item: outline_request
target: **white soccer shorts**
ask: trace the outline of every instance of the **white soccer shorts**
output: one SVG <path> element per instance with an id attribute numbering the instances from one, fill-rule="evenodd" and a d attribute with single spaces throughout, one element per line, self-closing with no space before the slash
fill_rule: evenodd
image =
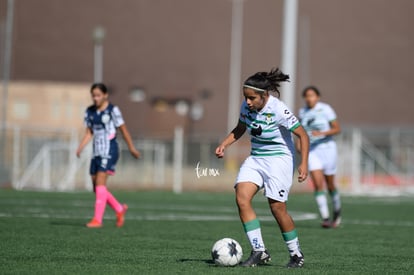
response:
<path id="1" fill-rule="evenodd" d="M 264 195 L 269 198 L 277 201 L 284 202 L 288 200 L 288 196 L 291 186 L 292 186 L 294 165 L 292 156 L 282 155 L 280 156 L 259 157 L 249 156 L 243 163 L 238 174 L 235 186 L 239 183 L 244 182 L 251 182 L 257 185 L 260 189 L 264 188 Z"/>
<path id="2" fill-rule="evenodd" d="M 335 141 L 330 141 L 330 142 L 323 144 L 318 145 L 310 150 L 309 155 L 309 171 L 323 170 L 324 175 L 335 175 L 337 170 L 337 150 Z"/>

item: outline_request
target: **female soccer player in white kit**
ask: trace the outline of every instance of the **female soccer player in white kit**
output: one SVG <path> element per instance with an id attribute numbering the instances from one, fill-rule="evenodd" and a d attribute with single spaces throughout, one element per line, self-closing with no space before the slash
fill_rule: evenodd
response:
<path id="1" fill-rule="evenodd" d="M 326 228 L 339 226 L 341 219 L 341 207 L 340 196 L 335 185 L 335 177 L 337 166 L 337 149 L 333 136 L 340 133 L 340 126 L 335 113 L 331 106 L 320 101 L 320 92 L 315 86 L 309 86 L 304 89 L 302 95 L 305 101 L 306 106 L 300 109 L 299 116 L 301 123 L 307 132 L 310 138 L 309 169 L 314 187 L 315 191 L 315 197 L 322 220 L 322 227 Z M 333 203 L 333 218 L 332 223 L 329 219 L 329 211 L 327 199 L 324 186 L 325 181 Z"/>
<path id="2" fill-rule="evenodd" d="M 93 139 L 93 156 L 90 166 L 90 171 L 96 199 L 95 202 L 95 212 L 94 217 L 86 226 L 90 228 L 98 228 L 103 226 L 102 221 L 107 203 L 113 208 L 116 213 L 117 220 L 116 225 L 121 228 L 124 223 L 124 217 L 128 207 L 126 204 L 120 204 L 116 198 L 108 190 L 106 186 L 108 175 L 113 175 L 115 172 L 115 167 L 118 160 L 119 152 L 117 140 L 117 129 L 120 129 L 121 132 L 132 156 L 136 158 L 140 158 L 140 153 L 134 146 L 130 135 L 122 116 L 121 112 L 117 106 L 113 105 L 109 102 L 107 87 L 101 83 L 94 83 L 91 88 L 91 94 L 94 104 L 87 108 L 85 115 L 85 119 L 86 131 L 75 154 L 79 157 L 85 146 Z"/>
<path id="3" fill-rule="evenodd" d="M 243 89 L 245 100 L 241 106 L 239 122 L 233 130 L 216 149 L 216 157 L 223 158 L 225 149 L 241 137 L 247 130 L 251 137 L 251 155 L 245 160 L 240 169 L 235 185 L 236 201 L 243 226 L 252 248 L 251 256 L 245 261 L 240 266 L 255 266 L 270 261 L 270 255 L 266 248 L 262 237 L 260 224 L 252 207 L 252 199 L 259 189 L 264 189 L 264 193 L 267 198 L 272 213 L 278 224 L 290 255 L 289 268 L 302 267 L 304 263 L 304 256 L 300 248 L 296 229 L 293 221 L 286 208 L 286 203 L 292 183 L 294 168 L 294 145 L 292 140 L 291 131 L 297 136 L 302 147 L 300 164 L 298 168 L 299 181 L 304 181 L 307 176 L 309 139 L 304 129 L 297 119 L 284 103 L 269 93 L 274 92 L 279 95 L 278 87 L 280 82 L 288 81 L 289 76 L 284 74 L 278 68 L 267 72 L 259 72 L 251 76 L 244 82 Z"/>

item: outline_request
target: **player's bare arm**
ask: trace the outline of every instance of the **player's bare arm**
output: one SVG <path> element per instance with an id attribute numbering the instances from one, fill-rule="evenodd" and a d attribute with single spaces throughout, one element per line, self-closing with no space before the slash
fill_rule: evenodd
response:
<path id="1" fill-rule="evenodd" d="M 85 131 L 84 135 L 76 152 L 77 157 L 80 157 L 80 155 L 85 146 L 89 143 L 93 136 L 91 129 L 87 127 Z"/>
<path id="2" fill-rule="evenodd" d="M 339 123 L 338 120 L 335 120 L 330 122 L 330 129 L 326 131 L 314 131 L 313 130 L 312 135 L 317 136 L 333 136 L 338 134 L 341 132 L 341 128 Z"/>
<path id="3" fill-rule="evenodd" d="M 308 172 L 308 164 L 309 144 L 309 138 L 306 132 L 302 126 L 297 127 L 293 132 L 296 136 L 298 138 L 297 142 L 300 149 L 301 158 L 301 162 L 299 166 L 298 167 L 298 174 L 299 172 L 298 178 L 299 182 L 303 182 L 307 178 Z"/>
<path id="4" fill-rule="evenodd" d="M 216 149 L 216 153 L 215 151 L 217 157 L 220 158 L 224 157 L 224 152 L 225 148 L 229 146 L 239 139 L 245 132 L 246 130 L 246 125 L 240 122 L 237 125 L 231 132 Z"/>
<path id="5" fill-rule="evenodd" d="M 301 147 L 300 140 L 297 138 L 294 139 L 295 143 L 295 147 L 296 151 L 300 153 L 301 151 Z"/>
<path id="6" fill-rule="evenodd" d="M 140 157 L 140 153 L 135 147 L 132 141 L 131 135 L 130 134 L 125 124 L 124 124 L 119 127 L 119 128 L 127 145 L 130 152 L 133 157 L 138 158 Z"/>

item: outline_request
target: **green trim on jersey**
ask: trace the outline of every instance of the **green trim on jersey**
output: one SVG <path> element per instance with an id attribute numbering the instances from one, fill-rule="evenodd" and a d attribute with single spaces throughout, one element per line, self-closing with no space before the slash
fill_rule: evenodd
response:
<path id="1" fill-rule="evenodd" d="M 251 137 L 252 140 L 253 138 L 259 141 L 273 141 L 275 137 L 276 136 L 267 137 L 263 137 L 259 136 L 261 137 Z M 282 143 L 274 143 L 277 144 L 284 144 Z"/>
<path id="2" fill-rule="evenodd" d="M 301 126 L 300 122 L 297 122 L 290 130 L 290 131 L 294 131 L 296 129 L 300 126 Z"/>
<path id="3" fill-rule="evenodd" d="M 286 155 L 286 153 L 284 152 L 278 152 L 264 153 L 254 152 L 258 149 L 255 149 L 255 151 L 252 150 L 250 154 L 253 156 L 277 156 Z"/>
<path id="4" fill-rule="evenodd" d="M 251 143 L 261 144 L 268 145 L 284 145 L 284 144 L 277 142 L 276 142 L 272 140 L 267 141 L 265 140 L 258 140 L 257 138 L 253 137 L 251 139 Z"/>
<path id="5" fill-rule="evenodd" d="M 273 125 L 277 123 L 274 121 L 270 122 L 270 123 L 265 121 L 259 120 L 254 120 L 250 119 L 251 123 L 254 123 L 264 125 Z"/>
<path id="6" fill-rule="evenodd" d="M 246 118 L 251 122 L 249 123 L 253 123 L 265 125 L 272 125 L 277 123 L 274 121 L 269 122 L 265 120 L 259 120 L 254 118 L 248 114 L 245 114 Z M 274 113 L 273 116 L 275 116 Z"/>

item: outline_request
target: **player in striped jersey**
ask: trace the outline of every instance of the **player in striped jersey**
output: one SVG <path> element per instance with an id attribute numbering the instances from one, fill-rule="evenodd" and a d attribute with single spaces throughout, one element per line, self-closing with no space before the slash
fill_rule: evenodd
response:
<path id="1" fill-rule="evenodd" d="M 320 92 L 316 87 L 310 86 L 304 89 L 302 95 L 305 101 L 306 106 L 300 109 L 299 116 L 302 124 L 310 138 L 309 169 L 315 191 L 315 197 L 322 220 L 322 227 L 326 228 L 339 226 L 341 219 L 341 205 L 340 196 L 335 185 L 335 175 L 337 167 L 337 151 L 335 142 L 333 136 L 340 133 L 340 126 L 335 113 L 331 106 L 320 101 Z M 334 210 L 332 223 L 329 219 L 329 212 L 327 199 L 325 193 L 325 189 L 324 185 L 325 181 L 332 200 Z"/>
<path id="2" fill-rule="evenodd" d="M 90 167 L 90 172 L 96 197 L 95 206 L 95 213 L 94 217 L 86 226 L 90 228 L 102 227 L 102 221 L 107 202 L 113 208 L 116 213 L 117 219 L 116 225 L 121 228 L 124 223 L 124 218 L 127 208 L 126 204 L 121 205 L 111 193 L 107 189 L 106 184 L 108 175 L 113 175 L 115 172 L 115 166 L 118 159 L 118 145 L 116 137 L 117 129 L 120 129 L 126 143 L 133 157 L 139 158 L 140 154 L 135 148 L 120 111 L 118 107 L 111 104 L 108 99 L 108 92 L 106 86 L 101 83 L 94 83 L 91 88 L 91 94 L 94 104 L 87 108 L 85 115 L 85 120 L 86 130 L 76 153 L 79 158 L 83 149 L 93 137 L 93 156 Z"/>
<path id="3" fill-rule="evenodd" d="M 303 181 L 307 178 L 309 138 L 297 119 L 284 103 L 270 93 L 274 92 L 279 95 L 278 87 L 280 82 L 288 81 L 289 76 L 284 74 L 277 68 L 268 72 L 259 72 L 251 76 L 244 82 L 243 89 L 245 100 L 241 106 L 239 123 L 217 148 L 216 153 L 217 157 L 222 158 L 226 148 L 236 141 L 247 131 L 251 137 L 251 154 L 244 162 L 241 167 L 235 184 L 236 198 L 240 216 L 244 229 L 252 247 L 251 255 L 247 260 L 241 263 L 242 266 L 254 266 L 265 263 L 270 260 L 270 255 L 265 247 L 261 232 L 260 224 L 252 205 L 252 199 L 259 189 L 264 189 L 264 193 L 267 198 L 272 213 L 278 224 L 290 254 L 290 260 L 287 267 L 303 267 L 304 257 L 300 248 L 296 229 L 293 221 L 286 208 L 286 203 L 291 186 L 294 169 L 294 146 L 291 131 L 297 136 L 302 147 L 300 164 L 298 168 L 299 176 L 299 181 Z"/>

